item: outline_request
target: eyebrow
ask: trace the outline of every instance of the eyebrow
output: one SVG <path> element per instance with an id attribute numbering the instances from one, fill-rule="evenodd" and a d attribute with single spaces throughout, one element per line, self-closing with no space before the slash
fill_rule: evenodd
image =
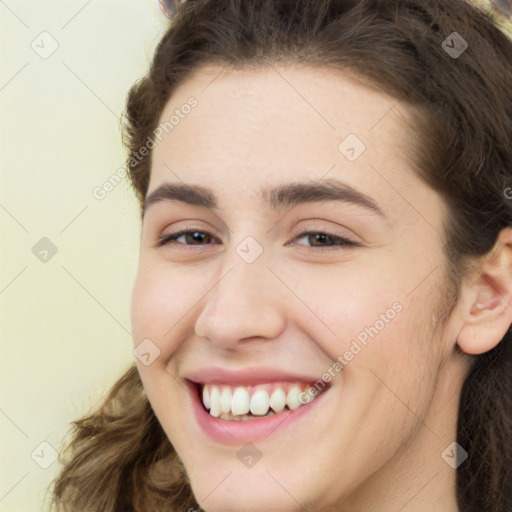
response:
<path id="1" fill-rule="evenodd" d="M 265 205 L 276 211 L 286 208 L 290 208 L 302 203 L 308 203 L 324 201 L 337 201 L 349 203 L 363 207 L 383 217 L 387 217 L 374 199 L 345 183 L 330 179 L 320 181 L 310 182 L 296 182 L 261 188 L 259 197 Z M 181 183 L 165 183 L 146 197 L 143 205 L 142 218 L 151 205 L 165 201 L 177 201 L 214 210 L 219 208 L 219 203 L 214 191 L 204 186 Z"/>

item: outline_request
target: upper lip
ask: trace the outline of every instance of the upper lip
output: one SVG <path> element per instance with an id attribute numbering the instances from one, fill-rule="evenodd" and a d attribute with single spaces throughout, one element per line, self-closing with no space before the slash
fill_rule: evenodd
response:
<path id="1" fill-rule="evenodd" d="M 197 384 L 204 384 L 211 383 L 241 385 L 247 385 L 245 386 L 277 382 L 297 382 L 312 383 L 321 378 L 308 375 L 301 375 L 273 368 L 263 367 L 257 367 L 235 370 L 212 366 L 207 366 L 203 367 L 199 367 L 187 373 L 184 377 L 189 380 Z"/>

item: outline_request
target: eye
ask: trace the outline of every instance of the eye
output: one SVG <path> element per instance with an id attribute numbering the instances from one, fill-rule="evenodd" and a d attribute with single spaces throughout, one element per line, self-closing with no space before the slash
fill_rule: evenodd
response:
<path id="1" fill-rule="evenodd" d="M 157 246 L 159 247 L 176 241 L 180 238 L 184 237 L 187 242 L 193 242 L 189 243 L 178 242 L 179 245 L 205 245 L 200 242 L 207 240 L 211 240 L 213 237 L 209 233 L 193 229 L 186 229 L 160 237 L 157 241 Z"/>
<path id="2" fill-rule="evenodd" d="M 313 243 L 320 243 L 320 245 L 312 245 L 309 247 L 318 248 L 325 250 L 333 250 L 350 247 L 360 247 L 362 244 L 344 237 L 333 234 L 320 231 L 309 230 L 301 233 L 295 238 L 300 240 L 300 239 L 305 237 L 313 241 Z M 338 243 L 328 243 L 333 241 Z M 322 245 L 326 243 L 328 245 Z"/>
<path id="3" fill-rule="evenodd" d="M 333 234 L 320 231 L 309 230 L 299 234 L 295 239 L 309 238 L 314 243 L 309 247 L 325 250 L 333 250 L 337 248 L 348 247 L 360 247 L 362 244 L 344 237 Z M 203 243 L 214 239 L 211 234 L 199 230 L 191 229 L 185 229 L 160 237 L 157 242 L 158 247 L 172 243 L 182 245 L 212 245 Z M 183 238 L 184 242 L 178 242 L 179 238 Z M 291 245 L 289 243 L 285 245 Z M 321 245 L 316 245 L 318 243 Z"/>

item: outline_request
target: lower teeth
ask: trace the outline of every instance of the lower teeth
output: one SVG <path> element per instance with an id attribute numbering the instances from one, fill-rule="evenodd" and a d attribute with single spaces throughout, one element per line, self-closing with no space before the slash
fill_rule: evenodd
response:
<path id="1" fill-rule="evenodd" d="M 248 421 L 253 420 L 258 418 L 262 418 L 271 416 L 275 414 L 274 411 L 269 410 L 269 411 L 266 415 L 260 416 L 256 416 L 249 413 L 250 414 L 238 415 L 233 415 L 230 413 L 223 413 L 217 418 L 221 419 L 235 421 Z"/>

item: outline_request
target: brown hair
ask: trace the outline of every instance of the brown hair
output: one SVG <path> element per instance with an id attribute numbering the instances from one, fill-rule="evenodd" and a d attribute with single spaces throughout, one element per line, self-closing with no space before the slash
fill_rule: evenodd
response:
<path id="1" fill-rule="evenodd" d="M 350 71 L 375 88 L 407 103 L 414 116 L 414 140 L 409 157 L 418 174 L 445 199 L 448 209 L 445 251 L 456 283 L 463 277 L 468 258 L 483 256 L 491 250 L 501 229 L 512 225 L 512 207 L 503 190 L 512 185 L 512 42 L 500 28 L 497 14 L 461 0 L 188 0 L 158 45 L 148 74 L 132 87 L 127 99 L 125 138 L 129 150 L 130 180 L 141 206 L 148 189 L 152 154 L 140 159 L 131 159 L 153 134 L 168 98 L 182 81 L 201 66 L 212 63 L 236 68 L 281 62 L 333 67 Z M 111 390 L 98 409 L 73 423 L 72 438 L 64 452 L 68 455 L 61 472 L 53 483 L 52 505 L 59 511 L 166 512 L 197 508 L 183 466 L 156 418 L 146 396 L 136 366 L 132 365 Z M 512 353 L 512 333 L 510 329 L 498 347 L 476 358 L 462 389 L 459 409 L 457 442 L 470 454 L 457 470 L 457 499 L 461 512 L 505 512 L 512 509 Z M 459 57 L 448 54 L 442 43 L 455 31 L 469 44 Z"/>

